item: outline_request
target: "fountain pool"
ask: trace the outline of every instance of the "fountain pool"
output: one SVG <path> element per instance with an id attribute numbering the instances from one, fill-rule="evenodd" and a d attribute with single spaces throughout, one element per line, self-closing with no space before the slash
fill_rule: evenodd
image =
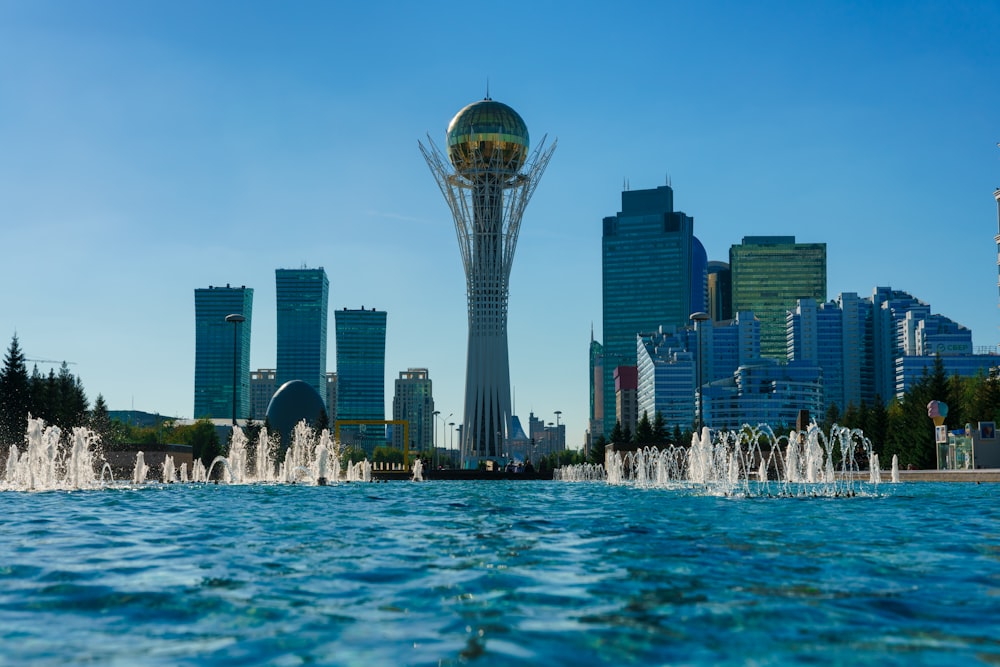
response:
<path id="1" fill-rule="evenodd" d="M 748 430 L 749 446 L 732 433 L 700 438 L 687 451 L 642 449 L 614 459 L 610 469 L 589 465 L 565 471 L 569 482 L 439 481 L 372 483 L 367 460 L 341 471 L 336 447 L 325 434 L 300 432 L 280 466 L 269 458 L 266 439 L 250 444 L 237 429 L 228 456 L 191 470 L 191 482 L 222 476 L 221 484 L 185 483 L 188 471 L 165 462 L 162 477 L 151 478 L 140 454 L 131 479 L 108 483 L 91 433 L 79 428 L 62 447 L 59 432 L 30 421 L 23 451 L 11 447 L 0 492 L 0 664 L 244 665 L 249 664 L 426 665 L 815 664 L 886 665 L 1000 663 L 996 618 L 1000 609 L 1000 511 L 994 484 L 883 483 L 876 471 L 843 479 L 871 456 L 870 443 L 852 432 L 779 441 Z"/>
<path id="2" fill-rule="evenodd" d="M 433 482 L 309 485 L 262 484 L 236 485 L 146 483 L 89 490 L 0 493 L 0 641 L 3 664 L 238 665 L 256 664 L 421 665 L 819 664 L 894 665 L 996 663 L 1000 658 L 996 619 L 1000 604 L 1000 510 L 993 485 L 916 483 L 884 485 L 877 496 L 755 498 L 708 495 L 686 488 L 641 488 L 603 483 Z"/>

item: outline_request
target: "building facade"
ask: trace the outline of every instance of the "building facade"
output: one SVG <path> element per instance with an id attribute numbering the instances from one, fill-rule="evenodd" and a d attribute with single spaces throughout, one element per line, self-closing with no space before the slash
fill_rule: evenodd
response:
<path id="1" fill-rule="evenodd" d="M 657 414 L 661 415 L 667 428 L 691 429 L 695 421 L 695 406 L 696 374 L 695 355 L 689 347 L 687 331 L 679 331 L 674 328 L 662 327 L 655 333 L 637 335 L 637 413 L 640 419 L 645 415 L 652 422 Z"/>
<path id="2" fill-rule="evenodd" d="M 616 423 L 620 424 L 622 429 L 630 434 L 634 434 L 638 420 L 638 374 L 636 366 L 619 366 L 614 371 Z"/>
<path id="3" fill-rule="evenodd" d="M 276 381 L 278 387 L 291 380 L 302 380 L 309 384 L 322 396 L 326 395 L 326 365 L 329 282 L 324 269 L 320 267 L 315 269 L 276 269 L 277 345 Z"/>
<path id="4" fill-rule="evenodd" d="M 731 274 L 728 262 L 716 261 L 708 261 L 707 266 L 707 277 L 708 306 L 705 311 L 710 315 L 713 321 L 722 321 L 732 319 L 733 315 L 732 306 Z"/>
<path id="5" fill-rule="evenodd" d="M 337 420 L 337 376 L 336 372 L 326 372 L 326 393 L 324 394 L 326 402 L 329 421 L 331 425 Z"/>
<path id="6" fill-rule="evenodd" d="M 250 410 L 249 376 L 253 289 L 244 286 L 195 288 L 195 355 L 194 418 L 231 418 L 234 414 L 234 395 L 236 405 L 235 415 L 237 419 L 247 418 Z M 226 317 L 233 314 L 242 316 L 244 321 L 235 323 L 227 321 Z M 234 377 L 236 381 L 234 394 Z"/>
<path id="7" fill-rule="evenodd" d="M 673 192 L 670 186 L 622 192 L 622 207 L 618 215 L 603 218 L 602 255 L 604 430 L 606 435 L 616 422 L 614 368 L 636 365 L 636 336 L 641 332 L 656 331 L 660 325 L 685 327 L 692 312 L 692 276 L 694 265 L 693 218 L 674 209 Z"/>
<path id="8" fill-rule="evenodd" d="M 743 238 L 741 245 L 733 245 L 730 250 L 730 264 L 732 287 L 732 308 L 733 312 L 752 311 L 761 322 L 761 356 L 781 361 L 787 359 L 786 313 L 794 308 L 797 299 L 810 298 L 821 304 L 826 301 L 827 278 L 826 243 L 795 243 L 795 236 L 748 236 Z"/>
<path id="9" fill-rule="evenodd" d="M 740 428 L 744 424 L 762 424 L 791 426 L 795 424 L 800 410 L 808 410 L 811 415 L 818 415 L 822 407 L 822 381 L 820 367 L 810 362 L 791 361 L 785 364 L 769 359 L 761 359 L 754 363 L 739 367 L 731 377 L 714 381 L 705 387 L 703 406 L 705 413 L 705 424 L 713 428 L 731 430 Z"/>
<path id="10" fill-rule="evenodd" d="M 429 377 L 428 370 L 424 368 L 412 368 L 399 372 L 399 376 L 395 381 L 395 388 L 393 400 L 393 420 L 404 420 L 408 422 L 409 443 L 404 442 L 404 429 L 399 427 L 393 428 L 393 446 L 401 450 L 408 444 L 410 451 L 433 451 L 434 405 L 432 381 Z"/>
<path id="11" fill-rule="evenodd" d="M 265 419 L 269 403 L 278 387 L 276 383 L 276 369 L 259 369 L 250 373 L 251 408 L 249 417 L 254 420 L 261 421 Z"/>
<path id="12" fill-rule="evenodd" d="M 385 349 L 387 312 L 363 308 L 334 310 L 335 323 L 337 374 L 337 422 L 348 420 L 385 421 Z M 385 427 L 376 425 L 342 425 L 340 429 L 340 439 L 344 444 L 360 446 L 370 453 L 385 442 Z"/>
<path id="13" fill-rule="evenodd" d="M 592 325 L 589 353 L 589 388 L 590 406 L 588 428 L 585 445 L 585 455 L 589 457 L 591 449 L 594 445 L 596 438 L 605 433 L 604 424 L 603 363 L 603 345 L 595 339 Z"/>

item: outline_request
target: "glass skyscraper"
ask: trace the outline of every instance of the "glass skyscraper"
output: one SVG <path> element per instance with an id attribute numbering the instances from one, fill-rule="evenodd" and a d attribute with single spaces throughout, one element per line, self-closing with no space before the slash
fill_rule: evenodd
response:
<path id="1" fill-rule="evenodd" d="M 321 267 L 314 269 L 276 269 L 277 343 L 276 384 L 279 388 L 288 381 L 301 380 L 309 384 L 323 397 L 327 396 L 326 362 L 329 282 L 325 270 Z"/>
<path id="2" fill-rule="evenodd" d="M 195 289 L 195 324 L 196 328 L 195 359 L 194 417 L 198 419 L 208 417 L 222 419 L 233 416 L 233 384 L 235 363 L 236 389 L 236 418 L 247 418 L 250 408 L 249 373 L 253 288 L 224 286 Z M 239 323 L 226 322 L 226 315 L 241 314 L 246 320 Z"/>
<path id="3" fill-rule="evenodd" d="M 730 250 L 732 312 L 752 311 L 761 322 L 760 347 L 762 357 L 783 361 L 787 359 L 786 313 L 795 309 L 797 299 L 810 298 L 821 304 L 826 301 L 827 278 L 826 243 L 795 243 L 795 236 L 749 236 L 743 238 L 741 245 L 733 245 Z"/>
<path id="4" fill-rule="evenodd" d="M 344 308 L 335 312 L 336 359 L 337 365 L 337 405 L 336 414 L 338 420 L 385 420 L 385 347 L 387 312 L 362 308 L 358 310 Z M 341 426 L 340 433 L 341 441 L 347 444 L 359 443 L 358 434 L 367 434 L 360 442 L 369 450 L 376 444 L 383 444 L 385 439 L 385 427 L 366 426 L 362 428 L 355 426 Z"/>
<path id="5" fill-rule="evenodd" d="M 603 382 L 604 434 L 610 433 L 616 421 L 614 375 L 615 367 L 636 365 L 637 335 L 641 332 L 657 331 L 661 325 L 687 327 L 692 310 L 693 242 L 693 217 L 673 210 L 673 191 L 669 185 L 652 189 L 622 192 L 622 210 L 616 216 L 604 218 L 602 245 L 603 325 Z M 698 289 L 704 294 L 704 277 L 698 277 Z"/>

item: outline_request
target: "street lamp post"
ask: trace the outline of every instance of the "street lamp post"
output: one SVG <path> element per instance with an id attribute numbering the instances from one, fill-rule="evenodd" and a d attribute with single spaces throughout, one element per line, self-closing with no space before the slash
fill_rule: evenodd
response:
<path id="1" fill-rule="evenodd" d="M 560 421 L 561 411 L 557 409 L 554 413 L 556 417 L 556 446 L 562 449 L 565 447 L 564 443 L 562 440 L 560 430 Z"/>
<path id="2" fill-rule="evenodd" d="M 236 313 L 225 316 L 225 321 L 234 324 L 234 341 L 233 364 L 233 386 L 232 409 L 232 422 L 233 426 L 237 426 L 237 390 L 238 368 L 238 338 L 239 324 L 245 322 L 245 317 L 241 314 Z"/>
<path id="3" fill-rule="evenodd" d="M 710 316 L 706 312 L 698 311 L 690 315 L 690 319 L 695 324 L 697 352 L 696 381 L 696 388 L 698 397 L 697 418 L 697 431 L 700 438 L 700 432 L 704 426 L 703 405 L 703 394 L 702 361 L 703 357 L 702 342 L 702 323 L 709 320 Z"/>
<path id="4" fill-rule="evenodd" d="M 436 410 L 432 412 L 432 464 L 437 458 L 437 454 L 436 427 L 437 419 L 441 412 Z"/>
<path id="5" fill-rule="evenodd" d="M 452 456 L 452 449 L 454 440 L 455 426 L 455 422 L 449 422 L 448 424 L 451 428 L 449 436 L 449 448 L 448 446 L 449 454 L 449 458 L 453 457 Z"/>

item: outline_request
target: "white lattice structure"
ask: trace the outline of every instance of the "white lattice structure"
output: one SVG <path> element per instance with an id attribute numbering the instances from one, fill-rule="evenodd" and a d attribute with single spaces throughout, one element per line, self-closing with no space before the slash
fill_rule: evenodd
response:
<path id="1" fill-rule="evenodd" d="M 449 124 L 447 158 L 428 136 L 428 146 L 418 145 L 451 210 L 467 283 L 468 319 L 469 325 L 465 403 L 461 448 L 464 466 L 474 467 L 484 458 L 505 456 L 503 444 L 510 429 L 511 406 L 507 328 L 509 278 L 523 213 L 555 149 L 555 142 L 546 148 L 544 136 L 538 147 L 528 156 L 528 131 L 523 121 L 513 109 L 488 98 L 463 108 Z"/>

